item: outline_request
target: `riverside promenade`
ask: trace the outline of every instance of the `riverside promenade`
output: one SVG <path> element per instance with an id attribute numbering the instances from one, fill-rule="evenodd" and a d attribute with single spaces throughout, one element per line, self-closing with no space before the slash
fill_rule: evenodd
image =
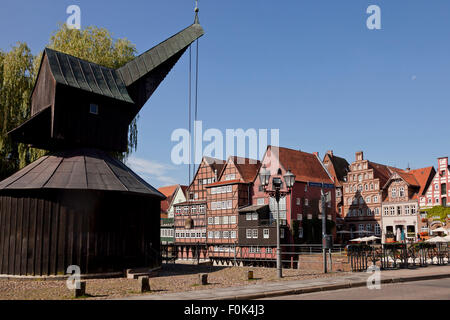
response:
<path id="1" fill-rule="evenodd" d="M 220 288 L 164 294 L 131 296 L 122 300 L 248 300 L 293 295 L 323 291 L 327 291 L 367 286 L 368 279 L 374 274 L 371 273 L 360 272 L 328 278 L 288 281 L 276 281 L 268 283 L 224 288 Z M 436 279 L 450 278 L 450 266 L 430 266 L 425 268 L 411 269 L 404 269 L 381 271 L 381 275 L 380 279 L 381 285 L 388 283 L 397 283 Z"/>

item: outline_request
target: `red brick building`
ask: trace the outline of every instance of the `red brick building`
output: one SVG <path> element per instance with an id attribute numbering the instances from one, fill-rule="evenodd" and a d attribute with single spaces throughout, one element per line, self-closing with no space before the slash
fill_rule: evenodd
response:
<path id="1" fill-rule="evenodd" d="M 204 157 L 196 173 L 192 182 L 187 191 L 188 200 L 174 205 L 175 211 L 175 242 L 178 259 L 198 261 L 208 258 L 207 251 L 207 222 L 206 218 L 207 208 L 207 185 L 217 182 L 220 175 L 225 165 L 223 160 L 216 159 L 208 157 Z"/>
<path id="2" fill-rule="evenodd" d="M 326 212 L 329 223 L 329 232 L 333 231 L 331 226 L 335 224 L 335 192 L 333 179 L 326 169 L 319 158 L 317 153 L 312 154 L 287 148 L 269 146 L 262 161 L 262 166 L 264 166 L 270 171 L 271 175 L 268 188 L 272 187 L 272 180 L 274 176 L 284 176 L 289 169 L 296 176 L 296 180 L 290 194 L 285 198 L 280 200 L 280 218 L 282 227 L 281 236 L 285 243 L 321 243 L 322 236 L 319 209 L 318 207 L 322 189 L 323 187 L 325 192 L 331 191 L 332 201 L 329 205 Z M 275 200 L 269 197 L 264 191 L 260 183 L 258 178 L 253 187 L 253 205 L 269 205 L 270 214 L 269 219 L 274 220 L 277 218 L 277 208 Z"/>
<path id="3" fill-rule="evenodd" d="M 231 263 L 240 251 L 237 247 L 238 239 L 240 231 L 238 227 L 239 223 L 239 208 L 250 206 L 252 199 L 252 186 L 257 176 L 260 166 L 260 161 L 237 157 L 234 156 L 229 158 L 217 181 L 206 186 L 207 192 L 207 241 L 209 254 L 209 258 L 216 263 Z"/>
<path id="4" fill-rule="evenodd" d="M 346 181 L 350 166 L 346 159 L 334 155 L 333 151 L 328 151 L 324 157 L 323 162 L 324 166 L 328 171 L 332 178 L 334 182 L 336 191 L 336 202 L 335 206 L 336 218 L 336 229 L 339 234 L 337 237 L 339 241 L 341 233 L 344 229 L 344 193 L 343 186 Z"/>
<path id="5" fill-rule="evenodd" d="M 344 218 L 347 231 L 351 232 L 350 237 L 372 235 L 381 236 L 381 220 L 382 200 L 386 196 L 382 188 L 387 182 L 394 172 L 402 172 L 403 170 L 396 168 L 372 162 L 365 159 L 362 151 L 356 153 L 355 160 L 350 166 L 350 170 L 347 175 L 347 181 L 343 183 L 344 197 Z"/>

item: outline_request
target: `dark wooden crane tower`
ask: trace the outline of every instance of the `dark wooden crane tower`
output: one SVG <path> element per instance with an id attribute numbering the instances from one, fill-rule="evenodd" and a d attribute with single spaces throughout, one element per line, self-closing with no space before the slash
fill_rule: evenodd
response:
<path id="1" fill-rule="evenodd" d="M 0 183 L 0 274 L 40 276 L 65 274 L 68 266 L 79 265 L 83 274 L 92 274 L 123 271 L 129 268 L 160 266 L 160 201 L 165 197 L 122 163 L 108 154 L 127 151 L 128 129 L 131 122 L 190 45 L 205 33 L 196 18 L 193 24 L 116 70 L 108 68 L 47 48 L 44 52 L 39 72 L 31 98 L 31 118 L 10 133 L 13 140 L 51 151 L 50 155 L 41 158 Z"/>

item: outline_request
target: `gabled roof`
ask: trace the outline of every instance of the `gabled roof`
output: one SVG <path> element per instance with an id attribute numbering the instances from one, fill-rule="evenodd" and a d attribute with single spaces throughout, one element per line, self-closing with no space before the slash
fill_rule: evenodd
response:
<path id="1" fill-rule="evenodd" d="M 346 159 L 336 156 L 333 154 L 327 153 L 324 158 L 324 161 L 327 157 L 329 158 L 333 168 L 332 169 L 328 168 L 329 171 L 333 171 L 333 173 L 331 172 L 329 173 L 336 176 L 337 181 L 334 182 L 339 185 L 343 182 L 345 182 L 345 177 L 346 177 L 349 170 L 349 166 L 350 166 Z"/>
<path id="2" fill-rule="evenodd" d="M 134 103 L 129 95 L 126 87 L 122 79 L 116 70 L 102 66 L 46 47 L 43 54 L 47 56 L 51 72 L 56 82 L 60 84 L 94 93 L 129 103 Z"/>
<path id="3" fill-rule="evenodd" d="M 61 151 L 50 155 L 44 156 L 0 183 L 0 191 L 7 190 L 56 189 L 85 190 L 115 191 L 127 192 L 157 197 L 163 199 L 166 197 L 146 182 L 120 161 L 111 157 L 105 152 L 95 149 L 75 149 L 77 150 Z"/>
<path id="4" fill-rule="evenodd" d="M 390 179 L 391 175 L 395 172 L 399 173 L 404 172 L 404 170 L 397 168 L 369 161 L 368 162 L 368 167 L 374 170 L 374 178 L 378 178 L 380 181 L 380 186 L 383 186 Z"/>
<path id="5" fill-rule="evenodd" d="M 234 156 L 229 157 L 233 162 L 239 173 L 244 183 L 253 183 L 257 176 L 260 168 L 261 166 L 261 162 L 257 160 L 246 158 Z"/>
<path id="6" fill-rule="evenodd" d="M 163 194 L 166 198 L 165 200 L 161 201 L 161 211 L 162 213 L 166 213 L 170 206 L 170 204 L 172 201 L 176 191 L 179 187 L 179 185 L 174 185 L 172 186 L 168 186 L 159 188 L 158 191 Z"/>
<path id="7" fill-rule="evenodd" d="M 425 195 L 430 184 L 436 173 L 436 172 L 433 166 L 429 167 L 423 168 L 420 169 L 412 170 L 410 172 L 415 178 L 420 186 L 420 188 L 419 193 L 418 191 L 419 196 Z"/>
<path id="8" fill-rule="evenodd" d="M 279 151 L 279 160 L 282 166 L 287 170 L 291 170 L 296 177 L 296 181 L 303 182 L 308 182 L 325 183 L 334 184 L 334 183 L 323 166 L 321 161 L 316 155 L 296 150 L 281 147 L 277 147 L 269 146 L 269 148 L 273 149 L 277 148 Z"/>

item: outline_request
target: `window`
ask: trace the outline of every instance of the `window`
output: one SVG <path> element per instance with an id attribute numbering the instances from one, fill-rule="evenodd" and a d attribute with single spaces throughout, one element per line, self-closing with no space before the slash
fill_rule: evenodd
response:
<path id="1" fill-rule="evenodd" d="M 223 231 L 223 239 L 228 239 L 229 237 L 229 231 Z"/>
<path id="2" fill-rule="evenodd" d="M 216 239 L 220 239 L 221 237 L 221 232 L 219 231 L 215 231 L 214 234 L 214 238 Z"/>
<path id="3" fill-rule="evenodd" d="M 224 225 L 228 225 L 229 223 L 229 216 L 224 216 L 223 219 L 223 223 Z"/>
<path id="4" fill-rule="evenodd" d="M 358 185 L 358 190 L 359 192 L 363 191 L 363 189 L 362 185 Z"/>
<path id="5" fill-rule="evenodd" d="M 299 206 L 301 205 L 301 200 L 302 199 L 298 198 L 296 200 L 296 205 Z"/>
<path id="6" fill-rule="evenodd" d="M 374 196 L 373 198 L 373 202 L 376 203 L 378 203 L 378 196 Z"/>
<path id="7" fill-rule="evenodd" d="M 297 220 L 300 221 L 302 220 L 302 214 L 297 214 Z"/>
<path id="8" fill-rule="evenodd" d="M 400 187 L 399 195 L 400 197 L 404 197 L 405 195 L 405 191 L 404 187 Z"/>
<path id="9" fill-rule="evenodd" d="M 264 239 L 269 239 L 269 229 L 264 229 L 263 231 L 263 235 Z"/>
<path id="10" fill-rule="evenodd" d="M 219 225 L 220 223 L 220 217 L 216 216 L 215 218 L 214 216 L 214 223 L 215 225 Z"/>
<path id="11" fill-rule="evenodd" d="M 389 207 L 384 207 L 384 215 L 387 216 L 389 215 Z"/>
<path id="12" fill-rule="evenodd" d="M 230 224 L 236 224 L 236 216 L 231 216 L 230 219 Z"/>
<path id="13" fill-rule="evenodd" d="M 379 224 L 376 224 L 375 227 L 375 234 L 377 235 L 381 235 L 381 229 Z"/>
<path id="14" fill-rule="evenodd" d="M 246 237 L 247 239 L 251 239 L 252 237 L 252 229 L 246 229 Z"/>
<path id="15" fill-rule="evenodd" d="M 252 219 L 253 221 L 257 221 L 258 219 L 258 212 L 257 214 L 256 212 L 252 214 Z"/>
<path id="16" fill-rule="evenodd" d="M 439 204 L 439 198 L 435 198 L 435 204 Z"/>
<path id="17" fill-rule="evenodd" d="M 90 113 L 93 114 L 98 115 L 98 105 L 96 104 L 90 104 Z"/>
<path id="18" fill-rule="evenodd" d="M 257 239 L 258 237 L 258 229 L 253 229 L 252 231 L 252 235 L 254 239 Z"/>
<path id="19" fill-rule="evenodd" d="M 303 238 L 303 227 L 299 227 L 298 232 L 298 236 L 299 238 Z"/>
<path id="20" fill-rule="evenodd" d="M 286 229 L 282 228 L 280 230 L 280 238 L 282 238 L 282 240 L 285 236 L 285 230 Z"/>
<path id="21" fill-rule="evenodd" d="M 366 198 L 366 203 L 370 203 L 371 201 L 371 197 L 370 196 Z"/>
<path id="22" fill-rule="evenodd" d="M 409 215 L 410 213 L 410 209 L 409 205 L 406 205 L 405 208 L 405 215 Z"/>
<path id="23" fill-rule="evenodd" d="M 391 196 L 394 198 L 398 197 L 397 196 L 397 192 L 396 188 L 392 188 L 391 192 Z"/>
<path id="24" fill-rule="evenodd" d="M 214 218 L 212 217 L 208 217 L 208 225 L 213 225 L 214 223 Z"/>
<path id="25" fill-rule="evenodd" d="M 369 188 L 368 184 L 365 184 L 365 191 L 368 191 L 369 189 Z"/>
<path id="26" fill-rule="evenodd" d="M 257 201 L 257 205 L 264 205 L 265 203 L 265 198 L 258 198 Z"/>
<path id="27" fill-rule="evenodd" d="M 392 206 L 390 208 L 390 214 L 391 216 L 395 215 L 395 208 L 396 207 Z"/>
<path id="28" fill-rule="evenodd" d="M 204 213 L 205 211 L 205 206 L 204 205 L 200 205 L 199 207 L 199 211 L 200 213 Z"/>
<path id="29" fill-rule="evenodd" d="M 231 231 L 231 238 L 234 239 L 236 238 L 236 231 Z"/>
<path id="30" fill-rule="evenodd" d="M 350 196 L 348 199 L 348 204 L 351 205 L 352 203 L 352 199 Z"/>
<path id="31" fill-rule="evenodd" d="M 401 215 L 402 213 L 402 207 L 401 206 L 397 206 L 397 215 Z"/>
<path id="32" fill-rule="evenodd" d="M 227 192 L 230 193 L 232 192 L 232 185 L 228 185 L 230 186 L 227 186 Z"/>
<path id="33" fill-rule="evenodd" d="M 437 184 L 434 185 L 435 189 L 435 190 L 439 190 L 439 185 Z"/>
<path id="34" fill-rule="evenodd" d="M 305 202 L 305 206 L 309 206 L 309 201 L 306 197 Z"/>
<path id="35" fill-rule="evenodd" d="M 414 215 L 417 213 L 417 209 L 415 205 L 412 205 L 411 208 L 411 214 Z"/>
<path id="36" fill-rule="evenodd" d="M 366 231 L 370 231 L 368 232 L 372 231 L 372 225 L 371 224 L 367 224 L 366 227 Z"/>
<path id="37" fill-rule="evenodd" d="M 252 219 L 252 213 L 246 213 L 246 221 L 251 221 Z"/>
<path id="38" fill-rule="evenodd" d="M 372 184 L 370 184 L 370 190 L 373 190 L 374 189 L 374 185 Z"/>
<path id="39" fill-rule="evenodd" d="M 228 200 L 227 203 L 227 207 L 228 209 L 232 209 L 232 200 Z"/>
<path id="40" fill-rule="evenodd" d="M 273 251 L 271 247 L 267 247 L 266 249 L 266 253 L 271 254 L 272 254 Z"/>
<path id="41" fill-rule="evenodd" d="M 364 231 L 365 230 L 364 225 L 365 224 L 359 224 L 358 230 L 360 231 Z"/>

